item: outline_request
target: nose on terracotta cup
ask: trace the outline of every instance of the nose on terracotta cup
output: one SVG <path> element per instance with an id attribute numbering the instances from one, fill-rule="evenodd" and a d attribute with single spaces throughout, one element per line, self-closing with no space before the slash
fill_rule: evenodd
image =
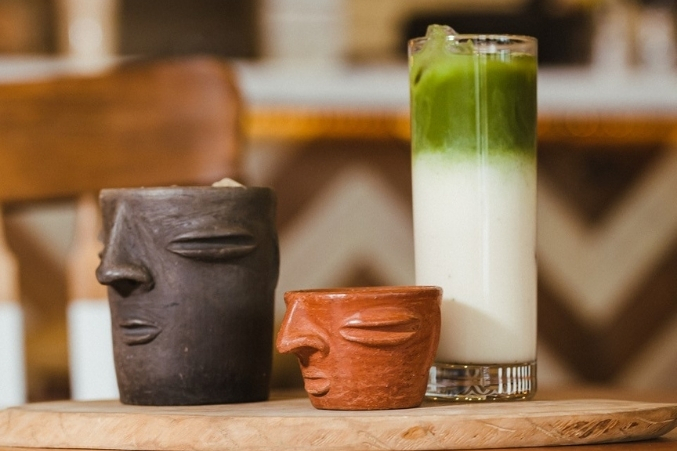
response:
<path id="1" fill-rule="evenodd" d="M 439 340 L 441 288 L 429 286 L 406 286 L 402 287 L 365 287 L 291 291 L 285 293 L 286 312 L 278 333 L 276 345 L 279 352 L 297 354 L 306 390 L 313 406 L 318 409 L 351 410 L 399 409 L 419 406 L 423 400 L 427 386 L 429 370 L 433 362 Z"/>
<path id="2" fill-rule="evenodd" d="M 272 189 L 256 187 L 169 187 L 102 190 L 100 197 L 103 220 L 104 251 L 96 275 L 100 283 L 107 285 L 112 321 L 114 358 L 121 402 L 138 405 L 191 405 L 262 401 L 268 398 L 272 361 L 274 318 L 274 294 L 279 268 L 278 240 L 275 225 L 275 197 Z"/>

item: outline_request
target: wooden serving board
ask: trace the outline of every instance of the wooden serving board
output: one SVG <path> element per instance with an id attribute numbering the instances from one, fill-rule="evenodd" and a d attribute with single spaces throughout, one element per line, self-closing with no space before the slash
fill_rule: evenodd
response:
<path id="1" fill-rule="evenodd" d="M 286 450 L 405 450 L 465 449 L 583 444 L 638 440 L 659 437 L 677 426 L 677 405 L 607 400 L 534 401 L 481 404 L 441 404 L 427 403 L 416 409 L 356 412 L 315 410 L 305 397 L 256 403 L 189 407 L 153 407 L 127 406 L 114 401 L 36 403 L 0 411 L 0 447 L 71 448 L 128 450 L 220 450 L 229 449 L 265 451 Z"/>

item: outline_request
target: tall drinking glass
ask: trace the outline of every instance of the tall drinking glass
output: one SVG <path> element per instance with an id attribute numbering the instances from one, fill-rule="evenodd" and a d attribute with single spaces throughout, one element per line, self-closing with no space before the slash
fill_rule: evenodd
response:
<path id="1" fill-rule="evenodd" d="M 409 58 L 411 109 L 413 199 L 416 284 L 441 286 L 443 290 L 441 337 L 435 364 L 431 369 L 427 395 L 431 398 L 463 401 L 525 399 L 532 397 L 536 389 L 536 268 L 535 249 L 536 227 L 536 118 L 537 41 L 532 37 L 492 35 L 458 35 L 448 26 L 431 25 L 425 37 L 409 41 Z"/>

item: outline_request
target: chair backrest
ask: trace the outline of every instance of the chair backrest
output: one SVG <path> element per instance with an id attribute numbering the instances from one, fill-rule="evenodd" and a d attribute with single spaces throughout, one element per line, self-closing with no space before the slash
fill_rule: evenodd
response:
<path id="1" fill-rule="evenodd" d="M 141 61 L 124 64 L 97 76 L 71 76 L 50 80 L 19 84 L 0 84 L 0 202 L 76 195 L 86 191 L 97 191 L 102 188 L 147 185 L 207 183 L 220 177 L 236 175 L 238 153 L 238 128 L 240 101 L 235 77 L 223 61 L 206 57 L 187 59 Z"/>
<path id="2" fill-rule="evenodd" d="M 82 368 L 95 368 L 102 363 L 94 361 L 101 353 L 92 343 L 110 341 L 110 333 L 103 330 L 98 338 L 92 337 L 92 329 L 102 328 L 101 312 L 106 313 L 105 292 L 95 281 L 96 243 L 98 212 L 92 199 L 102 188 L 174 185 L 206 185 L 225 177 L 239 178 L 239 166 L 241 103 L 237 81 L 227 62 L 214 57 L 186 57 L 164 60 L 137 60 L 121 64 L 94 75 L 68 75 L 22 83 L 0 83 L 0 205 L 51 199 L 89 197 L 89 201 L 79 203 L 73 251 L 68 263 L 69 311 L 68 320 L 71 384 L 81 385 Z M 19 354 L 14 350 L 2 352 L 2 347 L 21 346 L 22 336 L 0 342 L 0 356 Z M 98 388 L 88 391 L 71 386 L 76 398 L 96 398 Z M 0 299 L 4 305 L 16 307 L 18 299 Z M 76 304 L 83 300 L 99 300 L 92 314 L 92 303 Z M 4 405 L 2 390 L 11 391 L 12 387 L 0 387 L 0 406 Z M 12 368 L 5 362 L 0 362 L 0 373 Z M 84 377 L 95 381 L 102 378 L 101 374 L 91 374 Z M 84 334 L 88 340 L 76 338 Z M 17 255 L 21 267 L 21 255 Z"/>

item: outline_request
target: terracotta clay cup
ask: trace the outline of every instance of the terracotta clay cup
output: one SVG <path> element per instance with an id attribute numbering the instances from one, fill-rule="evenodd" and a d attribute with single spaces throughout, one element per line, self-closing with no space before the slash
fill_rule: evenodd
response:
<path id="1" fill-rule="evenodd" d="M 108 286 L 108 295 L 111 312 L 114 358 L 121 403 L 137 405 L 192 405 L 263 401 L 268 398 L 272 361 L 274 322 L 274 295 L 279 269 L 278 240 L 275 225 L 275 197 L 272 189 L 259 187 L 171 187 L 102 190 L 100 197 L 103 219 L 104 248 L 97 274 L 99 282 Z"/>
<path id="2" fill-rule="evenodd" d="M 355 410 L 395 409 L 416 407 L 421 404 L 426 391 L 429 373 L 439 342 L 441 288 L 429 286 L 404 286 L 400 287 L 370 287 L 309 290 L 286 292 L 284 297 L 287 309 L 277 336 L 277 350 L 282 353 L 294 353 L 298 358 L 306 390 L 313 406 L 318 409 Z"/>

